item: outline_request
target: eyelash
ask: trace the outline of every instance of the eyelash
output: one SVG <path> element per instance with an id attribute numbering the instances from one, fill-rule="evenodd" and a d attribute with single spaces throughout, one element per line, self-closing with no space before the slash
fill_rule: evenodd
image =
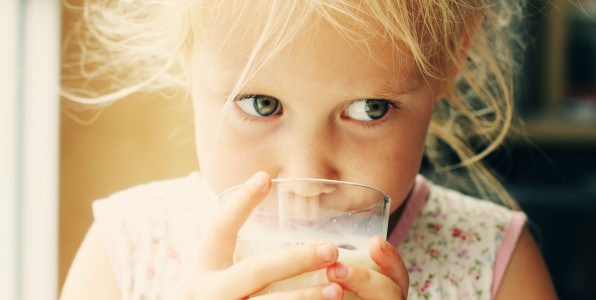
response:
<path id="1" fill-rule="evenodd" d="M 358 126 L 365 129 L 373 129 L 383 125 L 389 121 L 386 114 L 381 119 L 368 121 L 362 121 L 344 117 L 344 113 L 348 105 L 352 104 L 356 101 L 363 100 L 380 100 L 385 101 L 389 105 L 389 109 L 387 114 L 393 114 L 392 110 L 399 111 L 401 108 L 399 102 L 394 100 L 373 98 L 364 98 L 348 102 L 342 109 L 341 119 L 348 119 L 349 121 L 354 123 Z M 249 98 L 256 96 L 260 94 L 243 94 L 234 98 L 233 102 L 235 103 L 236 111 L 243 120 L 247 122 L 270 122 L 276 120 L 278 115 L 274 115 L 266 117 L 256 117 L 248 114 L 243 111 L 237 106 L 236 102 Z M 260 95 L 261 96 L 266 96 L 271 97 L 277 99 L 277 98 L 271 96 L 265 95 Z M 280 104 L 283 110 L 283 104 L 280 100 Z"/>
<path id="2" fill-rule="evenodd" d="M 235 111 L 242 119 L 243 121 L 252 123 L 255 122 L 271 122 L 277 119 L 280 115 L 273 115 L 265 117 L 259 117 L 253 116 L 245 112 L 240 108 L 236 102 L 249 98 L 257 96 L 265 96 L 278 99 L 272 96 L 261 94 L 243 94 L 236 96 L 233 100 Z M 280 100 L 280 104 L 283 110 L 283 105 Z"/>
<path id="3" fill-rule="evenodd" d="M 386 102 L 390 107 L 386 115 L 381 118 L 381 119 L 369 121 L 361 121 L 348 118 L 350 122 L 357 123 L 356 125 L 362 128 L 367 129 L 374 129 L 384 125 L 389 121 L 388 114 L 393 114 L 401 109 L 400 104 L 398 101 L 386 99 L 370 98 L 358 99 L 361 100 L 381 100 Z M 347 105 L 354 103 L 354 101 L 350 101 Z M 341 110 L 345 111 L 346 107 Z M 342 117 L 343 119 L 343 112 Z M 396 112 L 391 112 L 394 111 Z"/>

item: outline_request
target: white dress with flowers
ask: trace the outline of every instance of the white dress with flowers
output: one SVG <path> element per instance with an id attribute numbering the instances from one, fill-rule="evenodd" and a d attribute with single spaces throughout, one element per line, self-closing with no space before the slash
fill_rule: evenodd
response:
<path id="1" fill-rule="evenodd" d="M 419 175 L 414 190 L 404 209 L 402 216 L 388 238 L 391 243 L 397 246 L 408 269 L 410 278 L 409 299 L 491 299 L 495 295 L 526 218 L 522 212 L 514 212 L 492 203 L 475 199 L 432 184 Z M 167 295 L 174 291 L 183 273 L 195 265 L 202 233 L 213 214 L 214 197 L 202 180 L 199 173 L 195 172 L 184 178 L 160 181 L 131 188 L 94 203 L 93 207 L 96 225 L 100 231 L 121 291 L 122 299 L 167 299 Z"/>

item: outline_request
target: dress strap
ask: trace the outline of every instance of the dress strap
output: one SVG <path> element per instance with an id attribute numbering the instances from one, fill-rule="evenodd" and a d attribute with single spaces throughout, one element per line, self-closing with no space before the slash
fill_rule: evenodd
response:
<path id="1" fill-rule="evenodd" d="M 517 211 L 512 214 L 511 219 L 504 233 L 504 237 L 496 253 L 493 274 L 493 282 L 491 294 L 493 298 L 496 296 L 508 264 L 516 247 L 518 241 L 525 227 L 525 224 L 527 220 L 527 216 L 523 212 Z"/>
<path id="2" fill-rule="evenodd" d="M 388 238 L 389 242 L 397 248 L 407 237 L 408 233 L 416 218 L 419 212 L 424 206 L 428 198 L 430 190 L 430 182 L 423 176 L 419 174 L 416 178 L 414 187 L 409 199 L 406 202 L 406 206 L 401 217 L 398 221 L 396 227 Z"/>

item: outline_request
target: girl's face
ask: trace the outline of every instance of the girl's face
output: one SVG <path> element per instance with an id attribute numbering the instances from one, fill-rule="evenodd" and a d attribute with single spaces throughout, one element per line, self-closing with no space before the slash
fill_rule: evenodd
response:
<path id="1" fill-rule="evenodd" d="M 402 203 L 411 190 L 421 162 L 425 138 L 435 102 L 445 87 L 435 80 L 422 78 L 407 51 L 395 51 L 390 42 L 377 37 L 371 37 L 366 44 L 344 38 L 330 25 L 320 24 L 307 31 L 303 32 L 246 82 L 233 104 L 223 113 L 227 97 L 232 90 L 245 64 L 252 45 L 250 39 L 235 41 L 233 45 L 221 48 L 215 43 L 206 42 L 194 49 L 191 74 L 198 156 L 203 176 L 216 193 L 244 181 L 257 171 L 266 171 L 274 178 L 305 177 L 334 179 L 361 183 L 381 189 L 392 197 L 392 212 Z"/>

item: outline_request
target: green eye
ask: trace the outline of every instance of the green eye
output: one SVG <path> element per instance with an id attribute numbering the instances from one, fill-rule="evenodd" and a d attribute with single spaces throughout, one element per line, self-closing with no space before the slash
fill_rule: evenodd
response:
<path id="1" fill-rule="evenodd" d="M 383 117 L 387 114 L 390 105 L 389 101 L 385 100 L 375 99 L 362 99 L 354 102 L 349 105 L 345 112 L 346 116 L 352 119 L 360 121 L 370 121 L 377 120 Z"/>
<path id="2" fill-rule="evenodd" d="M 272 97 L 263 95 L 247 95 L 239 98 L 235 101 L 239 108 L 246 113 L 252 116 L 259 117 L 265 117 L 281 113 L 281 108 L 280 101 Z"/>

